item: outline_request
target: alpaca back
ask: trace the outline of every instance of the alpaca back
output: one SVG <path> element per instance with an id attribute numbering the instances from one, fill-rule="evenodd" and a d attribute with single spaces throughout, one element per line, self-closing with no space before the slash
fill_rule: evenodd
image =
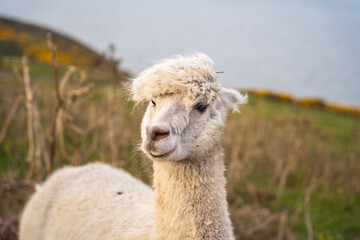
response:
<path id="1" fill-rule="evenodd" d="M 22 215 L 20 226 L 20 240 L 59 239 L 84 239 L 89 240 L 94 239 L 148 239 L 151 233 L 154 222 L 153 190 L 123 170 L 113 168 L 107 165 L 98 163 L 79 167 L 68 167 L 56 172 L 37 190 L 28 203 Z"/>

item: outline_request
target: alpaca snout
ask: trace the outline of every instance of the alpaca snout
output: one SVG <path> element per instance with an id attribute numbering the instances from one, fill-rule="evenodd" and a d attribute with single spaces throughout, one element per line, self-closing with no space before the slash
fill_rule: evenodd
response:
<path id="1" fill-rule="evenodd" d="M 147 154 L 148 152 L 151 156 L 158 157 L 163 156 L 167 154 L 173 150 L 175 148 L 177 140 L 172 133 L 172 132 L 171 128 L 169 124 L 160 124 L 162 125 L 156 124 L 158 125 L 154 125 L 147 127 L 146 128 L 146 138 L 144 142 L 143 140 L 143 149 Z"/>
<path id="2" fill-rule="evenodd" d="M 154 125 L 156 126 L 148 127 L 146 129 L 146 134 L 149 141 L 154 142 L 167 138 L 170 134 L 170 126 L 166 125 Z"/>

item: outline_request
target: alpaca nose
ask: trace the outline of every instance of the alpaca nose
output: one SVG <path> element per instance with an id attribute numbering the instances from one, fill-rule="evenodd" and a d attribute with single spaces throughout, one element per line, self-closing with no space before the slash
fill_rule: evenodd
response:
<path id="1" fill-rule="evenodd" d="M 147 137 L 153 141 L 158 141 L 162 139 L 167 138 L 170 134 L 170 127 L 166 126 L 153 126 L 146 129 Z"/>

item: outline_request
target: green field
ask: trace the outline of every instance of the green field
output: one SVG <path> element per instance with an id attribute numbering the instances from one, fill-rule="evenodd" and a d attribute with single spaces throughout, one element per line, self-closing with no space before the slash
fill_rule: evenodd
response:
<path id="1" fill-rule="evenodd" d="M 303 107 L 295 104 L 272 101 L 249 95 L 249 104 L 241 108 L 241 114 L 231 112 L 226 123 L 225 152 L 228 183 L 228 198 L 236 235 L 240 239 L 308 239 L 308 235 L 314 239 L 360 239 L 360 118 L 344 114 L 328 112 L 320 109 Z M 72 91 L 94 84 L 89 92 L 75 98 L 61 121 L 63 128 L 56 133 L 56 151 L 53 168 L 58 168 L 65 165 L 79 165 L 94 161 L 107 162 L 115 166 L 124 168 L 147 183 L 151 183 L 151 163 L 136 149 L 140 139 L 139 128 L 144 106 L 135 108 L 120 85 L 114 85 L 111 71 L 102 69 L 96 69 L 86 74 L 86 79 L 81 79 L 81 73 L 75 72 L 69 79 L 64 88 L 64 99 L 71 100 Z M 29 161 L 29 143 L 27 121 L 27 110 L 23 99 L 19 105 L 0 145 L 0 182 L 1 186 L 0 211 L 0 239 L 16 239 L 17 220 L 24 203 L 31 193 L 33 184 L 46 178 L 46 158 L 43 147 L 39 145 L 39 131 L 33 128 L 34 152 Z M 34 95 L 33 106 L 38 107 L 41 127 L 40 131 L 44 136 L 46 149 L 50 146 L 51 127 L 54 120 L 56 105 L 56 95 L 54 90 L 52 65 L 34 62 L 29 64 L 32 90 Z M 24 93 L 22 66 L 19 61 L 3 59 L 0 68 L 0 129 L 3 127 L 17 97 Z M 67 70 L 67 67 L 60 67 L 60 80 Z"/>

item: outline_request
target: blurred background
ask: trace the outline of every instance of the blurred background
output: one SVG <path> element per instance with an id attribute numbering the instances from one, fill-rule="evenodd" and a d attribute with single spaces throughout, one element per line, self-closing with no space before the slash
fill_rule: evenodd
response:
<path id="1" fill-rule="evenodd" d="M 51 1 L 1 0 L 1 15 L 14 17 L 54 29 L 77 39 L 98 51 L 103 51 L 112 42 L 118 49 L 117 57 L 122 58 L 122 67 L 135 74 L 156 60 L 177 54 L 183 54 L 195 51 L 205 52 L 214 59 L 219 70 L 226 71 L 221 80 L 227 85 L 241 87 L 258 87 L 286 91 L 298 96 L 316 96 L 331 101 L 360 106 L 360 68 L 360 3 L 356 0 L 296 0 L 288 2 L 279 0 L 263 1 L 216 1 L 165 1 L 161 0 L 149 1 L 140 0 L 130 1 L 107 0 L 101 4 L 97 1 L 91 0 L 69 1 Z"/>
<path id="2" fill-rule="evenodd" d="M 360 2 L 356 0 L 235 1 L 231 0 L 188 1 L 143 0 L 125 1 L 106 0 L 52 1 L 0 0 L 0 218 L 0 239 L 16 239 L 19 215 L 26 201 L 33 191 L 33 185 L 44 180 L 53 170 L 65 165 L 80 165 L 93 161 L 103 161 L 125 169 L 151 185 L 151 165 L 136 148 L 140 138 L 139 128 L 144 106 L 134 107 L 122 86 L 125 81 L 162 58 L 197 51 L 206 53 L 217 63 L 217 71 L 225 71 L 218 76 L 223 85 L 239 89 L 250 94 L 249 104 L 241 109 L 242 114 L 229 114 L 225 144 L 228 185 L 228 199 L 237 239 L 360 239 L 360 31 Z"/>

